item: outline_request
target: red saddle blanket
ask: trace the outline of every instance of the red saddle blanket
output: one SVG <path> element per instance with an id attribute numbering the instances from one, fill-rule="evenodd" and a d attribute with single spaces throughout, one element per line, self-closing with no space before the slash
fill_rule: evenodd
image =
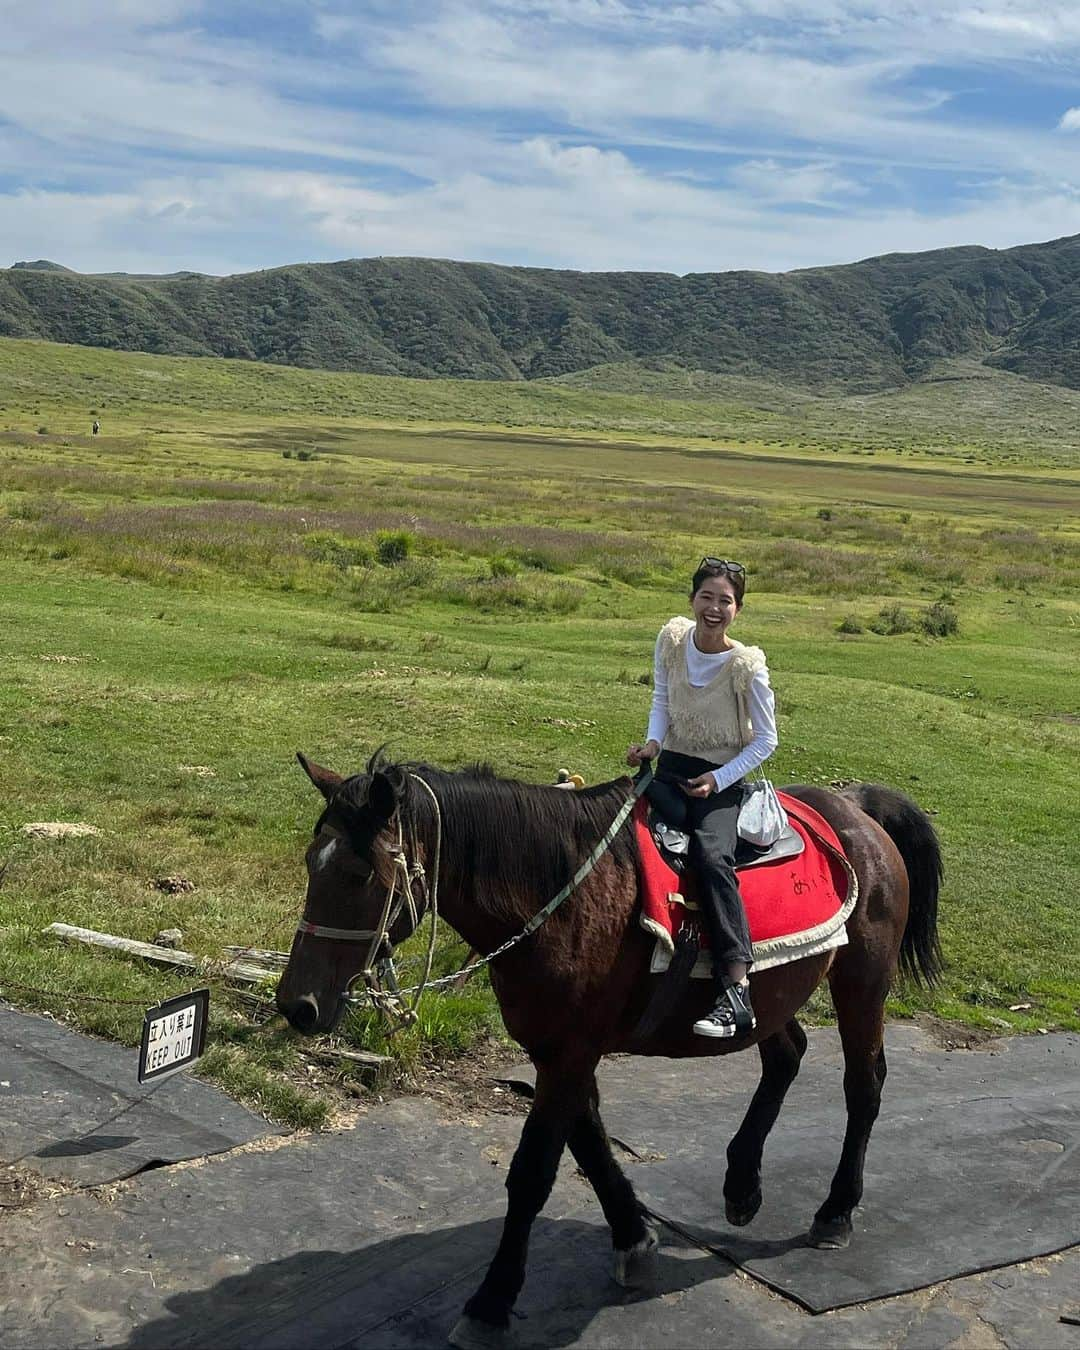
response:
<path id="1" fill-rule="evenodd" d="M 857 881 L 834 830 L 822 816 L 800 800 L 778 793 L 792 826 L 804 839 L 802 854 L 740 869 L 737 875 L 754 945 L 755 970 L 789 961 L 846 943 L 844 925 L 857 899 Z M 693 905 L 695 880 L 691 868 L 680 875 L 670 868 L 657 849 L 647 823 L 648 807 L 644 798 L 638 802 L 635 811 L 643 926 L 658 937 L 660 946 L 670 955 L 689 903 Z M 653 969 L 663 968 L 667 961 L 654 959 Z M 707 945 L 707 934 L 701 934 L 703 945 Z"/>

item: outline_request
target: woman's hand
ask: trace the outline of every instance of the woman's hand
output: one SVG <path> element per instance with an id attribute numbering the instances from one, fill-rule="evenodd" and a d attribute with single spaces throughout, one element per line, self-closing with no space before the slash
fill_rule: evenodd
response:
<path id="1" fill-rule="evenodd" d="M 650 739 L 644 745 L 634 744 L 629 746 L 626 756 L 626 761 L 629 766 L 634 767 L 639 766 L 643 761 L 655 759 L 660 752 L 661 746 L 654 740 Z"/>
<path id="2" fill-rule="evenodd" d="M 715 778 L 711 772 L 707 772 L 699 776 L 688 780 L 684 790 L 689 795 L 696 798 L 705 798 L 711 795 L 716 789 Z"/>

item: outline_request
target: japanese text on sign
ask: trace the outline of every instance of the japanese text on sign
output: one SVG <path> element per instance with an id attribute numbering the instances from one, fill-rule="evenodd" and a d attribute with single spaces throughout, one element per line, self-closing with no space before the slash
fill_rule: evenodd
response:
<path id="1" fill-rule="evenodd" d="M 204 1048 L 208 1016 L 209 991 L 204 989 L 167 1000 L 145 1014 L 140 1052 L 138 1077 L 140 1082 L 162 1078 L 184 1068 L 199 1058 Z"/>
<path id="2" fill-rule="evenodd" d="M 188 1058 L 192 1051 L 196 1020 L 196 1011 L 192 1005 L 174 1013 L 151 1021 L 149 1027 L 146 1072 L 152 1073 Z"/>

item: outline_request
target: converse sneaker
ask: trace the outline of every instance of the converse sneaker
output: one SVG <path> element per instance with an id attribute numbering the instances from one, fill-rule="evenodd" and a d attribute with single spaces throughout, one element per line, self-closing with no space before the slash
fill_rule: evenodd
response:
<path id="1" fill-rule="evenodd" d="M 721 996 L 712 1012 L 694 1024 L 693 1032 L 699 1035 L 717 1038 L 727 1038 L 748 1033 L 756 1028 L 756 1020 L 748 998 L 749 981 L 727 987 Z"/>

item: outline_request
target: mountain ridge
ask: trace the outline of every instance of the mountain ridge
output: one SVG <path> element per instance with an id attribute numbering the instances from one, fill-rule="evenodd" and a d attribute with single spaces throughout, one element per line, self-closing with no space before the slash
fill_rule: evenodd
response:
<path id="1" fill-rule="evenodd" d="M 305 367 L 413 376 L 514 380 L 559 377 L 610 363 L 659 361 L 690 369 L 765 377 L 805 387 L 870 392 L 915 383 L 943 358 L 970 357 L 1042 381 L 1080 389 L 1080 235 L 1002 250 L 967 245 L 918 253 L 892 253 L 833 266 L 772 274 L 745 270 L 709 273 L 583 272 L 437 259 L 384 257 L 298 264 L 220 278 L 186 271 L 165 276 L 80 274 L 44 260 L 0 270 L 0 335 L 176 355 L 221 356 Z"/>

